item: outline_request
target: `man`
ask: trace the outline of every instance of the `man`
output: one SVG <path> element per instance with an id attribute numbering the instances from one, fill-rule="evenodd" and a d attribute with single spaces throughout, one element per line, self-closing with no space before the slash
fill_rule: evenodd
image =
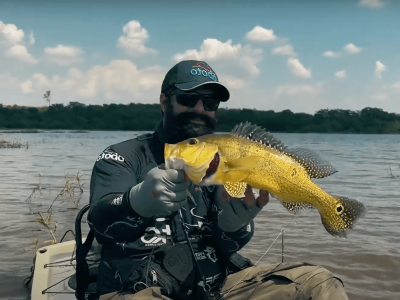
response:
<path id="1" fill-rule="evenodd" d="M 214 132 L 217 124 L 216 112 L 221 101 L 228 101 L 230 95 L 226 87 L 220 83 L 213 69 L 206 62 L 189 60 L 176 64 L 166 75 L 162 85 L 160 101 L 163 118 L 153 134 L 148 134 L 108 147 L 98 158 L 93 170 L 90 189 L 90 201 L 91 207 L 88 220 L 98 242 L 103 245 L 98 275 L 98 293 L 102 299 L 219 299 L 223 297 L 227 299 L 347 299 L 342 283 L 328 271 L 320 267 L 301 263 L 251 267 L 251 262 L 236 253 L 249 242 L 254 232 L 254 219 L 268 202 L 268 193 L 262 190 L 256 199 L 249 186 L 244 199 L 230 199 L 222 187 L 198 187 L 187 180 L 182 170 L 166 170 L 164 166 L 164 143 L 172 143 Z"/>

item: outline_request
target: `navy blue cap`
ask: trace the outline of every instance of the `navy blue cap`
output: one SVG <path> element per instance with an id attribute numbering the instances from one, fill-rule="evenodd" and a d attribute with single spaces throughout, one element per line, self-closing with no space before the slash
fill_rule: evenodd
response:
<path id="1" fill-rule="evenodd" d="M 210 94 L 221 101 L 225 102 L 229 99 L 230 95 L 229 91 L 223 84 L 219 82 L 218 77 L 212 68 L 204 61 L 190 60 L 186 60 L 178 63 L 168 71 L 162 84 L 161 92 L 168 96 L 170 92 L 176 89 L 187 92 L 192 91 L 199 93 Z"/>

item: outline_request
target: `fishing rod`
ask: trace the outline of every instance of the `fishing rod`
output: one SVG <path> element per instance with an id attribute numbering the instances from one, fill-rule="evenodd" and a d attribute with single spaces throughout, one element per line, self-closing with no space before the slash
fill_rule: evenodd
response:
<path id="1" fill-rule="evenodd" d="M 257 261 L 253 266 L 249 268 L 249 269 L 243 277 L 229 290 L 227 294 L 223 295 L 222 297 L 217 300 L 219 300 L 223 299 L 225 296 L 229 295 L 232 290 L 249 274 L 252 269 L 253 268 L 257 265 L 268 252 L 271 248 L 275 242 L 276 242 L 280 235 L 282 235 L 282 263 L 283 261 L 283 256 L 284 258 L 283 249 L 284 242 L 283 238 L 283 234 L 284 230 L 282 230 L 277 236 L 270 246 L 269 247 L 265 252 Z"/>

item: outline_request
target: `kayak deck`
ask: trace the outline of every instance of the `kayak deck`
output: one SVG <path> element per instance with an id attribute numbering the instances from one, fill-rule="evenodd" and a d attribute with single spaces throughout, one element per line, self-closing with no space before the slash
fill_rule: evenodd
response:
<path id="1" fill-rule="evenodd" d="M 31 300 L 46 300 L 50 299 L 65 300 L 75 299 L 75 290 L 70 287 L 69 283 L 69 279 L 75 275 L 75 266 L 76 262 L 74 253 L 75 251 L 75 241 L 70 241 L 44 247 L 37 250 L 34 274 L 32 286 Z"/>

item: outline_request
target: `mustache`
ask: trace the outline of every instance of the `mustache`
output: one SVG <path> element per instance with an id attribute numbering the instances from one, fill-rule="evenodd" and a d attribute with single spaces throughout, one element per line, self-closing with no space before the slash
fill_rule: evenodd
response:
<path id="1" fill-rule="evenodd" d="M 174 117 L 174 123 L 178 125 L 185 125 L 191 122 L 189 121 L 193 119 L 198 119 L 204 121 L 206 127 L 208 127 L 214 130 L 217 124 L 217 120 L 206 115 L 197 113 L 195 112 L 184 112 L 179 114 Z"/>

